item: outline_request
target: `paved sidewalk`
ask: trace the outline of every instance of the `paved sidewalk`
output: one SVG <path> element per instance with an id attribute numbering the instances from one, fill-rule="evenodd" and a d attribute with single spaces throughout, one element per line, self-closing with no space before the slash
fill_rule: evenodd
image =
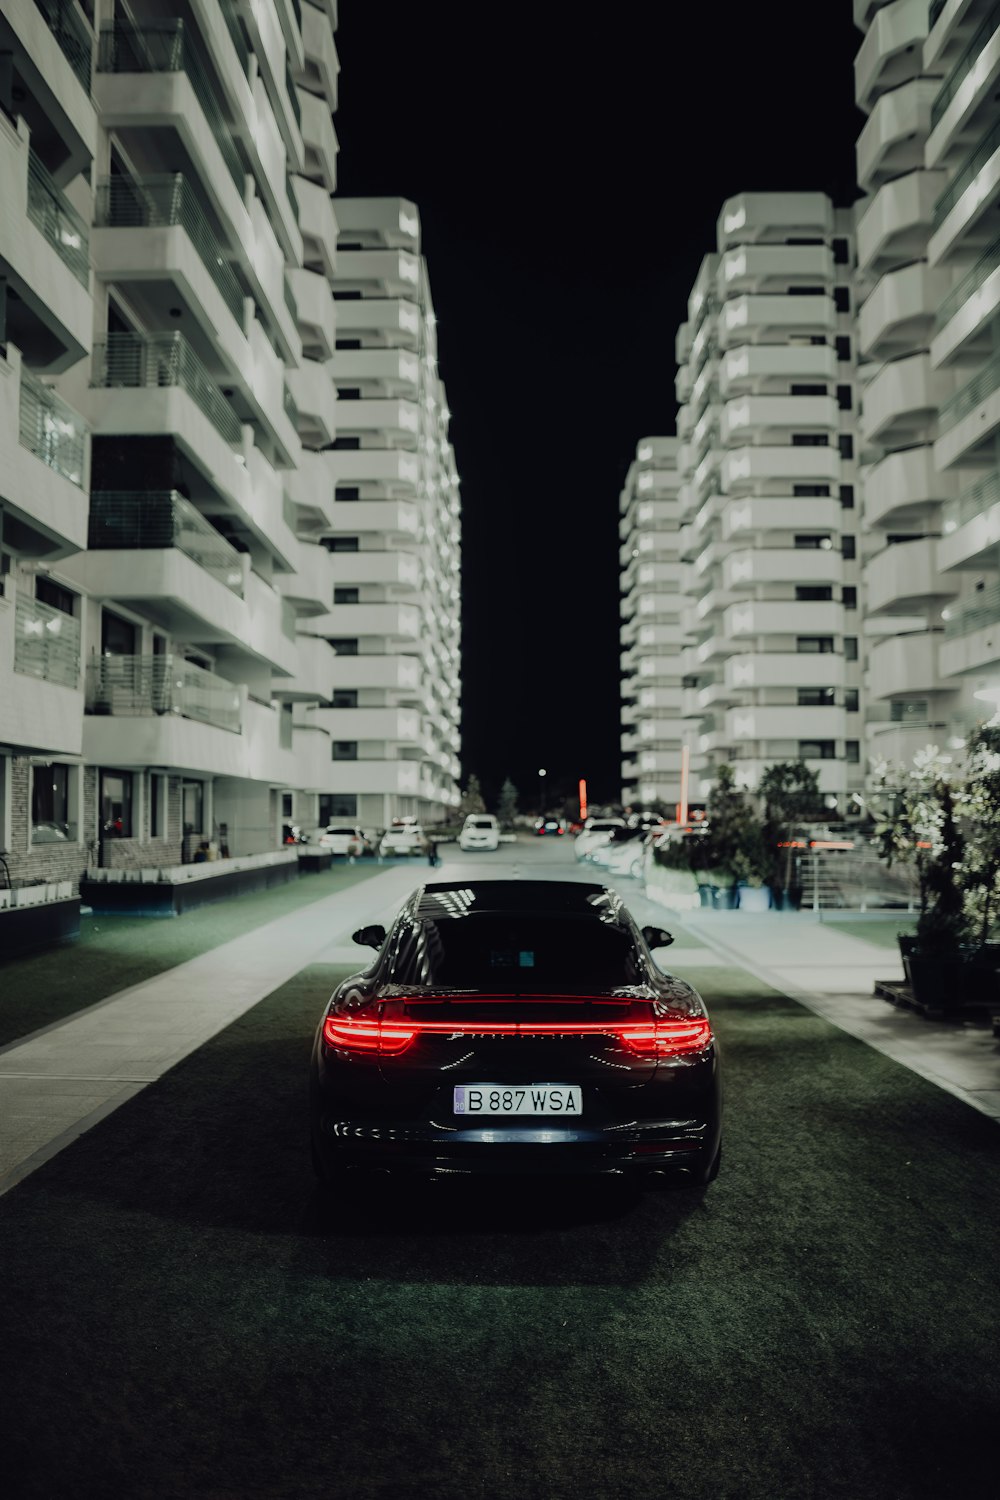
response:
<path id="1" fill-rule="evenodd" d="M 678 913 L 675 922 L 728 962 L 744 967 L 759 978 L 905 1066 L 1000 1122 L 1000 1043 L 986 1024 L 931 1021 L 873 996 L 875 979 L 904 979 L 899 954 L 839 929 L 835 921 L 821 921 L 814 913 L 715 911 L 694 910 Z"/>
<path id="2" fill-rule="evenodd" d="M 388 926 L 415 882 L 412 868 L 398 867 L 322 899 L 98 1003 L 68 1019 L 0 1048 L 0 1195 L 310 964 L 357 965 L 364 955 L 349 936 L 360 924 L 381 921 Z"/>

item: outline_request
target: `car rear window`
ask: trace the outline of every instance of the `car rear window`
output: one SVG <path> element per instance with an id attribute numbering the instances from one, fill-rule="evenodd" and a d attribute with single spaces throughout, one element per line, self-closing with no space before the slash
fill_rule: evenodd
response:
<path id="1" fill-rule="evenodd" d="M 634 944 L 627 930 L 610 923 L 558 914 L 483 913 L 457 918 L 418 921 L 403 930 L 391 967 L 390 981 L 395 984 L 526 991 L 603 990 L 641 983 L 642 977 Z"/>
<path id="2" fill-rule="evenodd" d="M 326 830 L 327 835 L 335 835 L 352 837 L 356 836 L 354 829 L 345 827 L 331 827 Z"/>
<path id="3" fill-rule="evenodd" d="M 466 825 L 470 828 L 479 829 L 492 830 L 494 826 L 493 820 L 488 818 L 472 820 Z"/>

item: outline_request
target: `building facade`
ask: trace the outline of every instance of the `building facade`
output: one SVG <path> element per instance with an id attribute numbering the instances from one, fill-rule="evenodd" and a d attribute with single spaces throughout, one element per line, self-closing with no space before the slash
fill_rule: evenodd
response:
<path id="1" fill-rule="evenodd" d="M 720 762 L 732 762 L 738 786 L 755 787 L 768 764 L 801 759 L 815 771 L 828 806 L 847 812 L 862 781 L 861 621 L 856 485 L 853 219 L 821 193 L 747 194 L 726 201 L 718 218 L 716 251 L 704 259 L 690 297 L 687 321 L 679 331 L 677 380 L 681 524 L 680 555 L 684 565 L 683 732 L 701 801 Z"/>
<path id="2" fill-rule="evenodd" d="M 622 804 L 645 809 L 661 804 L 672 813 L 682 796 L 680 568 L 679 555 L 680 506 L 677 437 L 647 437 L 639 441 L 620 496 L 622 731 Z"/>
<path id="3" fill-rule="evenodd" d="M 337 703 L 355 688 L 352 660 L 338 655 L 340 591 L 357 589 L 356 562 L 343 554 L 335 472 L 338 438 L 338 268 L 336 0 L 224 4 L 199 0 L 181 17 L 138 2 L 126 12 L 99 0 L 91 22 L 74 0 L 11 0 L 0 21 L 0 344 L 0 850 L 13 880 L 77 878 L 87 866 L 144 868 L 184 863 L 207 845 L 209 854 L 256 854 L 280 846 L 285 822 L 314 826 L 335 812 L 344 787 L 338 744 L 354 738 L 362 758 L 379 735 L 348 735 Z M 414 686 L 423 724 L 439 717 L 423 689 L 458 695 L 457 639 L 433 589 L 429 606 L 440 633 L 417 644 L 436 668 Z M 434 774 L 420 770 L 417 811 L 457 803 L 457 762 L 434 746 Z M 448 486 L 448 544 L 430 524 L 419 542 L 439 559 L 457 599 L 460 574 L 452 542 L 459 506 L 456 481 Z M 381 799 L 375 823 L 412 808 L 412 797 Z M 438 412 L 436 463 L 455 476 Z M 391 557 L 398 533 L 371 527 Z M 430 467 L 421 461 L 414 497 Z"/>

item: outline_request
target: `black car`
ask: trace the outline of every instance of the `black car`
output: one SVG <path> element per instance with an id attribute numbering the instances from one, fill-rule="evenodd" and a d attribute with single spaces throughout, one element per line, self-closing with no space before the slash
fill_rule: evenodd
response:
<path id="1" fill-rule="evenodd" d="M 380 925 L 355 932 L 355 941 L 379 949 L 369 968 L 343 981 L 330 999 L 316 1034 L 311 1063 L 311 1134 L 314 1165 L 322 1181 L 331 1186 L 367 1168 L 417 1174 L 675 1173 L 702 1185 L 716 1177 L 721 1153 L 721 1104 L 717 1046 L 704 1003 L 690 984 L 659 969 L 649 951 L 673 940 L 658 927 L 639 930 L 617 893 L 595 883 L 498 880 L 426 884 L 413 893 L 387 935 Z"/>

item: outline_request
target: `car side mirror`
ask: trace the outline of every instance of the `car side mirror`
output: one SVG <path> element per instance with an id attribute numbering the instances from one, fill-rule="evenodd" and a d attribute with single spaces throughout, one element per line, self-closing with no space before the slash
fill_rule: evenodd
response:
<path id="1" fill-rule="evenodd" d="M 359 945 L 372 947 L 377 950 L 381 948 L 386 936 L 385 928 L 380 925 L 370 925 L 357 930 L 352 935 L 352 940 Z"/>
<path id="2" fill-rule="evenodd" d="M 643 937 L 651 950 L 668 946 L 673 943 L 674 939 L 672 934 L 659 927 L 648 926 L 641 929 Z"/>

